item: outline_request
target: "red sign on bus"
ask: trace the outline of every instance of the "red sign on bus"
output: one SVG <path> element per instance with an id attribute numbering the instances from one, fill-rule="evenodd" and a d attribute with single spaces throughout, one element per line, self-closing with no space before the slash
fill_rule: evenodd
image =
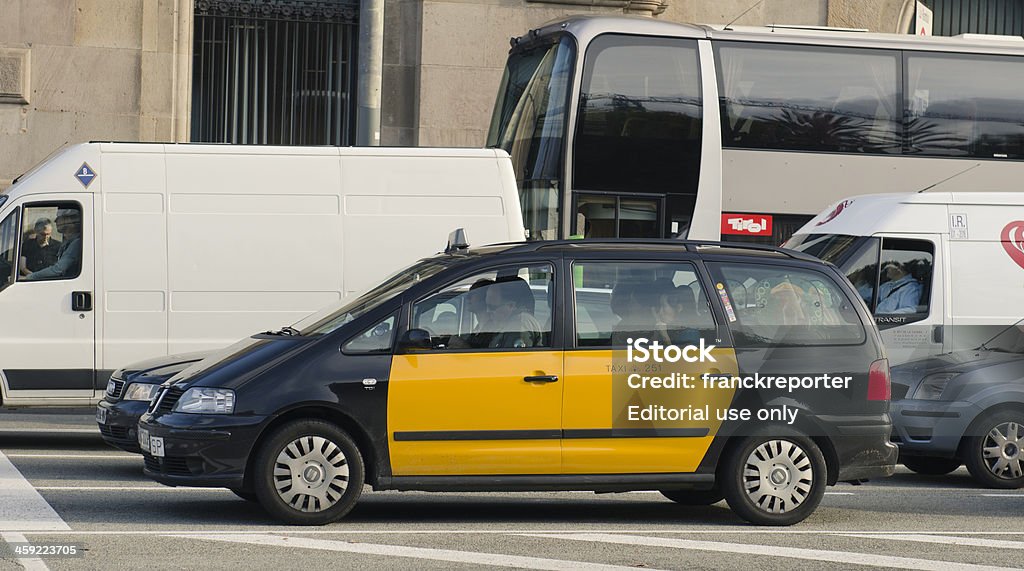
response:
<path id="1" fill-rule="evenodd" d="M 772 216 L 764 214 L 753 214 L 723 213 L 721 220 L 721 234 L 728 235 L 767 236 L 772 236 Z"/>

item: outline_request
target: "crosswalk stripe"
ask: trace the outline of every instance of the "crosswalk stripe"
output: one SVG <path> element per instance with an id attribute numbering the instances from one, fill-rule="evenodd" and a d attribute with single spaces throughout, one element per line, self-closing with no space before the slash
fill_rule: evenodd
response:
<path id="1" fill-rule="evenodd" d="M 987 571 L 1013 569 L 1008 568 L 935 560 L 842 551 L 834 551 L 766 545 L 746 544 L 634 536 L 596 533 L 592 534 L 521 534 L 532 537 L 640 546 L 669 548 L 760 556 L 789 558 L 816 561 L 824 561 L 847 564 L 920 570 L 947 571 Z"/>
<path id="2" fill-rule="evenodd" d="M 15 559 L 25 571 L 49 571 L 49 569 L 43 560 L 37 557 L 17 557 L 16 555 Z M 21 533 L 5 532 L 1 532 L 0 538 L 9 543 L 28 543 L 27 539 Z"/>
<path id="3" fill-rule="evenodd" d="M 903 541 L 966 546 L 987 547 L 1002 549 L 1024 549 L 1024 541 L 1012 541 L 971 537 L 960 537 L 929 534 L 879 534 L 836 533 L 837 536 L 859 538 L 880 539 L 888 541 Z"/>
<path id="4" fill-rule="evenodd" d="M 513 555 L 395 545 L 349 542 L 274 535 L 244 535 L 224 534 L 170 536 L 173 537 L 294 548 L 302 548 L 392 557 L 399 557 L 488 566 L 543 570 L 562 571 L 580 570 L 589 571 L 635 571 L 634 567 Z"/>
<path id="5" fill-rule="evenodd" d="M 70 530 L 70 528 L 24 477 L 4 454 L 0 451 L 0 531 Z"/>

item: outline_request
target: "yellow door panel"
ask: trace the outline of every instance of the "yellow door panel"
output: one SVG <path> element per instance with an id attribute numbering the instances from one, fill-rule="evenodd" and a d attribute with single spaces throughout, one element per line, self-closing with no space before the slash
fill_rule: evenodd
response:
<path id="1" fill-rule="evenodd" d="M 519 352 L 453 353 L 399 355 L 394 357 L 388 388 L 388 433 L 392 472 L 395 476 L 418 475 L 554 474 L 560 472 L 560 446 L 562 383 L 562 353 L 558 351 L 523 351 Z M 558 376 L 558 382 L 526 382 L 524 376 Z"/>
<path id="2" fill-rule="evenodd" d="M 711 352 L 717 363 L 627 363 L 624 350 L 566 351 L 564 362 L 563 431 L 563 472 L 570 474 L 592 474 L 690 472 L 696 471 L 721 423 L 717 418 L 716 410 L 728 408 L 734 396 L 734 390 L 704 389 L 698 378 L 703 373 L 737 373 L 735 355 L 732 349 L 716 348 Z M 630 389 L 626 383 L 628 374 L 663 377 L 672 373 L 687 374 L 696 379 L 694 388 Z M 673 408 L 686 411 L 690 417 L 681 420 L 645 419 L 643 413 L 659 407 Z M 671 436 L 650 437 L 657 431 Z"/>

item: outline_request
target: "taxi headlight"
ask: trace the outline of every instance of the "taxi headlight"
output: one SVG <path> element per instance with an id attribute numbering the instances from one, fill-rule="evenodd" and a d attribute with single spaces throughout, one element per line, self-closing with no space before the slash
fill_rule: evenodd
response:
<path id="1" fill-rule="evenodd" d="M 957 372 L 949 372 L 929 375 L 925 377 L 915 392 L 914 399 L 931 400 L 939 400 L 949 381 L 961 373 Z"/>
<path id="2" fill-rule="evenodd" d="M 139 383 L 131 383 L 125 392 L 122 400 L 129 401 L 151 401 L 158 393 L 161 388 L 159 384 Z"/>
<path id="3" fill-rule="evenodd" d="M 216 388 L 194 387 L 186 391 L 178 401 L 173 410 L 177 412 L 199 414 L 232 414 L 235 402 L 235 396 L 233 390 Z"/>

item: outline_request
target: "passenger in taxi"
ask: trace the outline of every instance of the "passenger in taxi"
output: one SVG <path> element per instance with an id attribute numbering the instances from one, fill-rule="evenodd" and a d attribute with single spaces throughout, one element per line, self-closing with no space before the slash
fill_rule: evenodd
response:
<path id="1" fill-rule="evenodd" d="M 529 348 L 543 345 L 542 328 L 534 316 L 535 299 L 528 283 L 521 278 L 515 276 L 508 278 L 502 278 L 484 288 L 489 327 L 495 333 L 487 345 L 491 348 Z"/>

